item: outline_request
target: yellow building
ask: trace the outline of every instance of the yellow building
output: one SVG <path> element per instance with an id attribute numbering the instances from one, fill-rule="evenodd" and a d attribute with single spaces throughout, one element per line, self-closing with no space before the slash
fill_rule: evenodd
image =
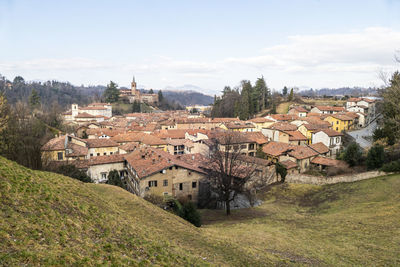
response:
<path id="1" fill-rule="evenodd" d="M 353 128 L 353 121 L 354 119 L 346 115 L 342 114 L 333 114 L 328 116 L 323 120 L 327 121 L 331 124 L 331 128 L 337 132 L 340 132 L 347 131 Z"/>

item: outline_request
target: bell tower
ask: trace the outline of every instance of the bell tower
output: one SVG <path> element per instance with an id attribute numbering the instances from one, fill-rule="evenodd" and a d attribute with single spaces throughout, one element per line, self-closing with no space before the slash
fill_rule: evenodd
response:
<path id="1" fill-rule="evenodd" d="M 133 76 L 133 79 L 131 83 L 131 89 L 132 95 L 136 95 L 137 93 L 137 85 L 135 81 L 135 76 Z"/>

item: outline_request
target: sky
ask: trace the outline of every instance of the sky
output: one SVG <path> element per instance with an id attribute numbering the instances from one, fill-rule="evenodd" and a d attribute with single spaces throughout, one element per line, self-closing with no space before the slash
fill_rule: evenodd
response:
<path id="1" fill-rule="evenodd" d="M 305 88 L 333 88 L 345 86 L 382 86 L 381 73 L 389 74 L 400 67 L 393 58 L 400 49 L 400 1 L 392 0 L 373 1 L 367 0 L 326 1 L 318 0 L 267 1 L 249 0 L 238 1 L 234 0 L 147 0 L 143 1 L 99 0 L 0 0 L 0 73 L 10 79 L 18 75 L 29 81 L 46 80 L 68 81 L 76 85 L 105 85 L 111 80 L 122 86 L 129 86 L 134 74 L 139 87 L 159 89 L 189 85 L 198 86 L 201 92 L 212 95 L 220 92 L 225 85 L 236 86 L 244 79 L 254 82 L 263 75 L 269 87 L 279 91 L 283 86 Z"/>

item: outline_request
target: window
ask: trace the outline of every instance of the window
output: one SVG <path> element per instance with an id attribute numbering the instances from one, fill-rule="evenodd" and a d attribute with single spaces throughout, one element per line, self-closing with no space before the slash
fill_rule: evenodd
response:
<path id="1" fill-rule="evenodd" d="M 107 155 L 106 151 L 105 153 L 104 151 L 103 155 Z"/>
<path id="2" fill-rule="evenodd" d="M 93 155 L 93 153 L 90 153 L 91 158 Z"/>
<path id="3" fill-rule="evenodd" d="M 249 156 L 254 156 L 254 152 L 251 152 L 250 151 Z"/>
<path id="4" fill-rule="evenodd" d="M 157 180 L 152 180 L 154 181 L 149 181 L 148 183 L 148 187 L 157 187 Z"/>
<path id="5" fill-rule="evenodd" d="M 163 180 L 163 186 L 168 186 L 168 180 Z"/>
<path id="6" fill-rule="evenodd" d="M 175 166 L 175 169 L 178 169 L 178 166 Z"/>
<path id="7" fill-rule="evenodd" d="M 189 175 L 193 174 L 189 171 L 188 174 Z"/>
<path id="8" fill-rule="evenodd" d="M 100 153 L 97 153 L 97 156 L 100 156 Z"/>
<path id="9" fill-rule="evenodd" d="M 254 144 L 250 144 L 249 146 L 249 150 L 253 150 L 255 146 Z"/>
<path id="10" fill-rule="evenodd" d="M 336 131 L 338 131 L 338 127 L 336 127 Z"/>
<path id="11" fill-rule="evenodd" d="M 340 139 L 339 137 L 336 137 L 336 143 L 339 143 Z"/>
<path id="12" fill-rule="evenodd" d="M 114 152 L 110 152 L 110 155 L 114 154 L 112 153 Z"/>
<path id="13" fill-rule="evenodd" d="M 101 174 L 102 180 L 106 180 L 107 178 L 107 173 L 106 172 L 102 172 Z"/>
<path id="14" fill-rule="evenodd" d="M 197 186 L 197 182 L 192 182 L 192 188 L 196 188 Z"/>
<path id="15" fill-rule="evenodd" d="M 339 124 L 339 121 L 337 121 L 336 124 Z"/>
<path id="16" fill-rule="evenodd" d="M 183 183 L 180 183 L 179 186 L 179 190 L 183 190 Z"/>
<path id="17" fill-rule="evenodd" d="M 172 170 L 173 167 L 171 167 L 173 166 L 169 167 L 169 170 Z"/>
<path id="18" fill-rule="evenodd" d="M 242 149 L 246 149 L 247 147 L 247 145 L 240 145 L 241 150 Z"/>
<path id="19" fill-rule="evenodd" d="M 63 160 L 63 152 L 58 152 L 57 154 L 58 160 Z"/>
<path id="20" fill-rule="evenodd" d="M 168 192 L 164 192 L 163 195 L 166 196 L 168 195 Z"/>

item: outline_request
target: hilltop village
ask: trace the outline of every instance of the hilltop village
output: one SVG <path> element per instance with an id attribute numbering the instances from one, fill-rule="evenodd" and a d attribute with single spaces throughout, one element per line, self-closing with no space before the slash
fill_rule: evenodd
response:
<path id="1" fill-rule="evenodd" d="M 184 197 L 196 202 L 199 196 L 200 185 L 210 168 L 210 158 L 213 153 L 230 151 L 240 155 L 240 162 L 245 166 L 252 164 L 257 167 L 253 175 L 266 183 L 273 183 L 282 179 L 276 169 L 278 165 L 285 169 L 288 176 L 295 175 L 312 170 L 327 171 L 331 169 L 347 168 L 346 163 L 335 158 L 343 149 L 343 136 L 345 132 L 367 127 L 377 118 L 375 100 L 368 98 L 349 98 L 344 106 L 321 106 L 291 105 L 287 114 L 269 114 L 244 121 L 237 118 L 215 118 L 207 117 L 200 112 L 195 114 L 185 111 L 167 111 L 155 113 L 129 113 L 122 116 L 113 116 L 111 103 L 92 103 L 84 108 L 72 103 L 71 110 L 63 114 L 65 121 L 76 126 L 76 132 L 61 135 L 48 141 L 42 148 L 43 164 L 55 166 L 71 164 L 84 171 L 96 183 L 106 183 L 112 170 L 116 170 L 128 191 L 143 197 L 150 195 Z M 157 102 L 157 94 L 141 94 L 136 88 L 136 84 L 133 79 L 132 90 L 121 91 L 122 95 L 129 97 L 130 102 L 137 101 L 152 103 Z M 262 180 L 267 176 L 269 180 Z"/>

